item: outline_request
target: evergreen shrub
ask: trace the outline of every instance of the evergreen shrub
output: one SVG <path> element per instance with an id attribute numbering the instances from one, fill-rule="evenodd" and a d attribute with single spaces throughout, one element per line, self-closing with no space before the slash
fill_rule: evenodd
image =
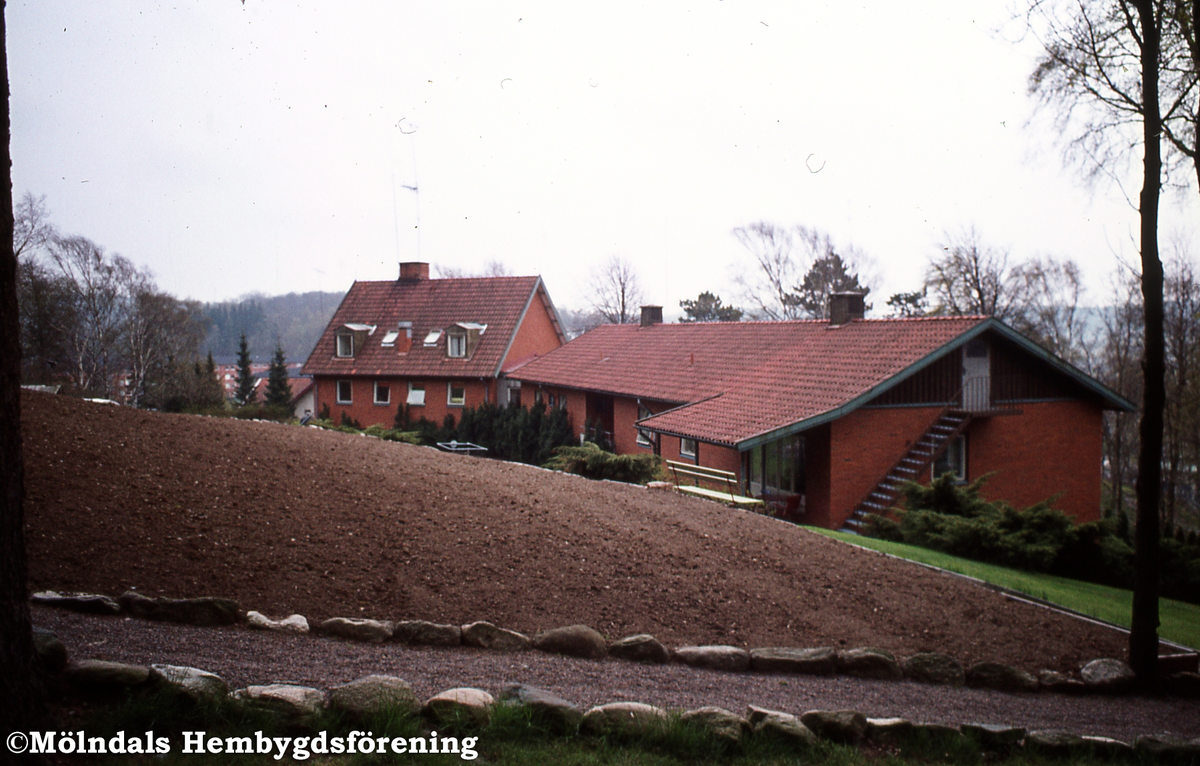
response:
<path id="1" fill-rule="evenodd" d="M 1019 511 L 1003 501 L 987 502 L 978 495 L 988 476 L 960 487 L 950 474 L 923 486 L 910 482 L 903 491 L 905 509 L 896 512 L 897 520 L 876 516 L 867 517 L 866 535 L 919 546 L 966 558 L 1028 571 L 1041 572 L 1123 588 L 1133 587 L 1133 550 L 1129 543 L 1127 517 L 1076 525 L 1070 516 L 1052 507 L 1054 497 Z M 1200 604 L 1200 546 L 1181 542 L 1176 535 L 1163 535 L 1161 542 L 1162 596 Z"/>
<path id="2" fill-rule="evenodd" d="M 618 455 L 603 451 L 598 445 L 589 442 L 578 446 L 565 446 L 555 449 L 552 457 L 542 465 L 546 468 L 576 474 L 592 479 L 605 479 L 630 483 L 645 483 L 656 479 L 661 474 L 661 464 L 657 456 L 647 454 L 629 455 Z"/>

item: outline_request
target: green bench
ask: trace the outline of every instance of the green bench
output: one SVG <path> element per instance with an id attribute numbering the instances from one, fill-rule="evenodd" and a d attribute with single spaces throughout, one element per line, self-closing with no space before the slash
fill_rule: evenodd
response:
<path id="1" fill-rule="evenodd" d="M 737 494 L 738 484 L 736 474 L 728 471 L 668 460 L 666 464 L 671 472 L 678 491 L 742 507 L 755 508 L 765 505 L 762 500 Z M 700 481 L 725 486 L 724 491 L 700 485 Z"/>

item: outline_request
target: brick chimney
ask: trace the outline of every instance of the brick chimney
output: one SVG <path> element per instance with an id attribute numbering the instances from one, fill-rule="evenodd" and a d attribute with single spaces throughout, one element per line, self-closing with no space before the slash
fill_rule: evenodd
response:
<path id="1" fill-rule="evenodd" d="M 657 324 L 661 324 L 663 320 L 662 306 L 647 305 L 641 307 L 641 313 L 640 326 L 645 327 Z"/>
<path id="2" fill-rule="evenodd" d="M 835 327 L 844 325 L 855 319 L 863 319 L 865 308 L 865 294 L 853 292 L 835 292 L 830 294 L 829 315 L 830 326 Z"/>
<path id="3" fill-rule="evenodd" d="M 417 281 L 429 279 L 429 264 L 426 262 L 400 262 L 399 281 Z"/>

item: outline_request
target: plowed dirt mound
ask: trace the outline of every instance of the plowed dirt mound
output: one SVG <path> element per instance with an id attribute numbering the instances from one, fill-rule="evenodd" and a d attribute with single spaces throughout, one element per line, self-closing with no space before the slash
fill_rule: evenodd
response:
<path id="1" fill-rule="evenodd" d="M 1008 599 L 969 583 L 838 543 L 773 519 L 670 493 L 568 476 L 528 467 L 309 428 L 145 412 L 42 394 L 22 393 L 30 579 L 33 589 L 79 590 L 117 595 L 132 588 L 148 595 L 230 597 L 273 617 L 299 611 L 313 620 L 347 615 L 460 623 L 482 619 L 526 633 L 574 623 L 590 624 L 611 638 L 648 631 L 668 644 L 717 643 L 753 646 L 878 646 L 902 655 L 942 650 L 966 662 L 991 659 L 1023 667 L 1069 669 L 1096 657 L 1125 657 L 1123 634 Z"/>

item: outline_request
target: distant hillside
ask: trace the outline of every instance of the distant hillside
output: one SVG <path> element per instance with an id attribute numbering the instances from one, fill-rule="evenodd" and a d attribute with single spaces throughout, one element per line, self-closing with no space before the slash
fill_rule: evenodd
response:
<path id="1" fill-rule="evenodd" d="M 281 296 L 247 295 L 237 301 L 204 304 L 204 312 L 212 324 L 203 352 L 212 352 L 214 357 L 236 356 L 241 333 L 245 332 L 253 361 L 269 362 L 278 340 L 289 361 L 302 362 L 306 359 L 344 296 L 344 292 L 308 292 L 303 294 L 291 293 Z"/>

